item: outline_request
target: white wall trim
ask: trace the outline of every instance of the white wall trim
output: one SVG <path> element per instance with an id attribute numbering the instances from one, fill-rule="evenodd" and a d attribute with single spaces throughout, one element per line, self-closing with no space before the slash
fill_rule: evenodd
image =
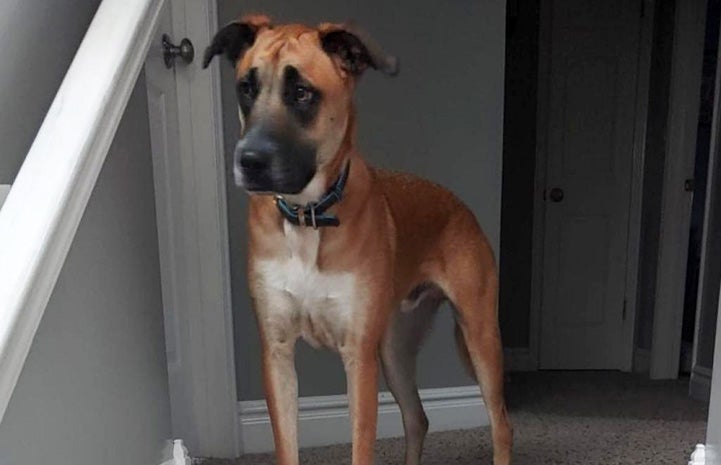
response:
<path id="1" fill-rule="evenodd" d="M 164 1 L 160 0 L 104 0 L 99 7 L 30 149 L 0 213 L 0 343 L 0 421 L 3 416 L 51 294 L 142 66 Z"/>
<path id="2" fill-rule="evenodd" d="M 301 447 L 312 447 L 351 442 L 349 411 L 346 395 L 304 397 L 299 399 L 299 443 Z M 430 431 L 441 431 L 472 428 L 489 424 L 488 418 L 478 386 L 458 387 L 420 390 L 420 394 L 430 423 Z M 238 410 L 242 434 L 239 440 L 245 453 L 269 452 L 274 450 L 271 426 L 265 400 L 238 402 Z M 399 408 L 388 391 L 379 393 L 378 438 L 399 437 L 404 435 Z"/>
<path id="3" fill-rule="evenodd" d="M 689 396 L 700 401 L 708 402 L 710 398 L 711 390 L 712 370 L 701 366 L 697 366 L 692 369 L 689 387 Z"/>
<path id="4" fill-rule="evenodd" d="M 651 353 L 650 378 L 655 379 L 674 379 L 678 377 L 686 271 L 692 200 L 692 193 L 684 191 L 684 181 L 693 176 L 700 97 L 703 51 L 705 32 L 706 0 L 687 0 L 676 4 L 669 101 L 667 144 L 665 156 L 656 287 Z"/>

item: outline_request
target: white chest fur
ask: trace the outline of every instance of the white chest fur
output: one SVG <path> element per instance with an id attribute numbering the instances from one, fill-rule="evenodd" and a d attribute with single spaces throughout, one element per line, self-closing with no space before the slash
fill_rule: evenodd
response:
<path id="1" fill-rule="evenodd" d="M 272 297 L 268 302 L 273 308 L 264 310 L 276 314 L 291 325 L 295 332 L 310 344 L 317 347 L 323 345 L 327 347 L 337 349 L 342 346 L 352 321 L 356 299 L 356 280 L 354 274 L 347 272 L 325 272 L 318 269 L 317 262 L 320 235 L 318 231 L 308 228 L 293 227 L 286 222 L 284 230 L 287 253 L 283 258 L 259 262 L 258 270 L 263 278 L 263 284 Z"/>

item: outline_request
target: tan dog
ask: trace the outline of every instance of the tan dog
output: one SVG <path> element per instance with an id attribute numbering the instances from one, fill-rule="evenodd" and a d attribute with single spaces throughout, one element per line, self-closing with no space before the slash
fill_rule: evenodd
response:
<path id="1" fill-rule="evenodd" d="M 205 54 L 204 67 L 219 53 L 228 56 L 235 68 L 242 131 L 234 156 L 235 183 L 251 193 L 249 217 L 249 282 L 262 343 L 263 375 L 279 465 L 298 465 L 297 418 L 297 379 L 294 364 L 294 346 L 299 336 L 315 346 L 324 346 L 339 351 L 346 369 L 352 422 L 352 464 L 372 465 L 376 433 L 379 360 L 388 384 L 401 409 L 406 439 L 406 465 L 418 465 L 428 424 L 415 382 L 415 356 L 439 304 L 447 298 L 455 308 L 457 345 L 463 360 L 480 383 L 491 423 L 495 465 L 510 464 L 512 432 L 504 401 L 502 351 L 497 316 L 498 279 L 492 250 L 471 211 L 446 189 L 414 176 L 387 172 L 369 166 L 356 150 L 353 94 L 357 79 L 369 67 L 391 75 L 397 73 L 397 63 L 354 26 L 325 24 L 312 28 L 301 25 L 272 25 L 266 16 L 248 16 L 219 30 Z"/>

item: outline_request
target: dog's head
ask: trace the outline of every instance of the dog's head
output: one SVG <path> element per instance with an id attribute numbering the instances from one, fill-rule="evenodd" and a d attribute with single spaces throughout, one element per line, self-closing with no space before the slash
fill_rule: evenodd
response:
<path id="1" fill-rule="evenodd" d="M 352 24 L 322 24 L 316 28 L 296 24 L 273 25 L 266 16 L 247 16 L 225 26 L 218 32 L 205 52 L 203 66 L 207 67 L 215 55 L 224 54 L 234 66 L 241 128 L 234 155 L 234 174 L 236 183 L 250 192 L 284 194 L 299 194 L 342 152 L 341 147 L 351 134 L 352 96 L 356 81 L 366 69 L 373 68 L 390 75 L 397 74 L 397 59 L 384 53 L 376 44 Z"/>

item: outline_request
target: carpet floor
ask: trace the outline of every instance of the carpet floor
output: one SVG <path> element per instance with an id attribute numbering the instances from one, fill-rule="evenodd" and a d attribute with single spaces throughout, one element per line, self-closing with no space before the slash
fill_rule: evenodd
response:
<path id="1" fill-rule="evenodd" d="M 641 376 L 612 372 L 534 372 L 509 374 L 506 390 L 509 408 L 515 432 L 513 465 L 543 465 L 548 464 L 583 465 L 682 465 L 686 464 L 695 444 L 704 442 L 706 425 L 707 405 L 687 398 L 688 380 L 670 381 L 650 381 Z M 492 464 L 489 428 L 432 433 L 426 439 L 422 465 L 465 465 Z M 348 445 L 306 449 L 301 452 L 301 463 L 305 465 L 338 465 L 350 463 L 350 449 Z M 403 439 L 378 440 L 376 460 L 377 465 L 397 465 L 403 463 Z M 236 460 L 202 460 L 203 465 L 269 465 L 275 463 L 271 455 L 248 455 Z"/>

